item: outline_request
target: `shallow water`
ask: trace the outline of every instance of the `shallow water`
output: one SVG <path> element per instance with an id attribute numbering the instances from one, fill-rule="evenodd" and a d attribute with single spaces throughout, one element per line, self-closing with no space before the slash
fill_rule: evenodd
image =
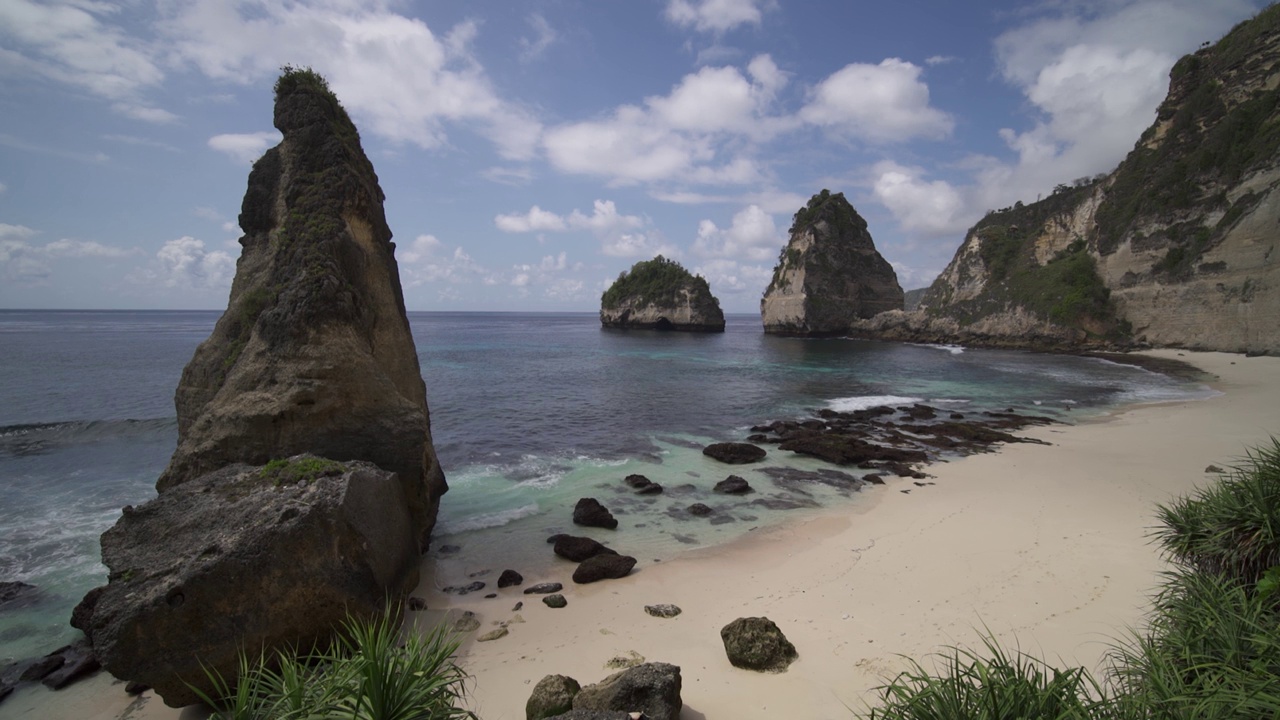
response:
<path id="1" fill-rule="evenodd" d="M 765 470 L 780 467 L 814 471 L 829 465 L 774 450 L 760 465 L 728 467 L 702 456 L 700 449 L 709 442 L 742 439 L 753 424 L 808 415 L 822 407 L 843 410 L 916 401 L 971 410 L 1019 408 L 1068 420 L 1126 403 L 1187 398 L 1209 394 L 1202 385 L 1107 361 L 1079 357 L 830 339 L 808 340 L 763 336 L 756 316 L 730 316 L 724 334 L 703 335 L 601 330 L 594 314 L 410 313 L 410 321 L 427 385 L 435 444 L 451 488 L 443 500 L 433 553 L 450 544 L 461 548 L 439 564 L 441 585 L 456 583 L 470 573 L 514 567 L 531 578 L 553 562 L 544 537 L 569 529 L 572 506 L 580 496 L 596 496 L 619 517 L 619 531 L 585 531 L 645 561 L 725 541 L 809 506 L 858 501 L 855 493 L 830 485 L 778 481 Z M 40 602 L 27 609 L 0 611 L 0 661 L 42 653 L 74 637 L 65 620 L 83 593 L 105 580 L 96 538 L 116 520 L 121 506 L 146 502 L 177 441 L 172 395 L 182 368 L 218 318 L 215 312 L 0 312 L 0 581 L 20 580 L 40 587 Z M 710 487 L 731 473 L 745 477 L 758 491 L 741 499 L 712 494 Z M 633 497 L 620 481 L 631 473 L 643 474 L 667 488 L 659 497 Z M 696 501 L 711 505 L 717 519 L 693 519 L 683 510 Z"/>

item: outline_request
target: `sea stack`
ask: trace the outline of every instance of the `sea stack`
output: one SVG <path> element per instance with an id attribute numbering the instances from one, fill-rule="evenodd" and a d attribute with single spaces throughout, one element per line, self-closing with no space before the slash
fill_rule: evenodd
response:
<path id="1" fill-rule="evenodd" d="M 610 328 L 634 328 L 704 332 L 724 332 L 725 320 L 717 298 L 712 295 L 705 279 L 691 274 L 677 262 L 658 255 L 653 260 L 636 263 L 629 271 L 624 271 L 602 297 L 600 316 L 602 326 Z"/>
<path id="2" fill-rule="evenodd" d="M 179 428 L 178 448 L 157 484 L 159 497 L 137 508 L 128 507 L 101 539 L 109 584 L 91 591 L 76 609 L 71 624 L 85 631 L 104 667 L 119 678 L 149 685 L 175 708 L 197 700 L 193 688 L 212 694 L 208 671 L 234 682 L 238 655 L 323 645 L 345 617 L 375 615 L 417 585 L 420 554 L 426 546 L 446 484 L 432 447 L 424 387 L 406 313 L 380 186 L 353 124 L 323 79 L 311 71 L 286 68 L 275 87 L 274 123 L 284 138 L 253 165 L 240 216 L 242 250 L 226 311 L 183 372 L 175 399 Z"/>
<path id="3" fill-rule="evenodd" d="M 253 165 L 239 220 L 244 236 L 227 310 L 185 368 L 175 395 L 179 434 L 178 448 L 156 486 L 160 492 L 232 463 L 258 464 L 307 452 L 335 460 L 364 460 L 399 475 L 423 550 L 435 519 L 439 498 L 447 488 L 432 446 L 424 383 L 406 314 L 394 249 L 382 205 L 384 196 L 373 168 L 362 150 L 357 130 L 323 79 L 306 69 L 286 72 L 277 83 L 274 123 L 285 137 Z"/>
<path id="4" fill-rule="evenodd" d="M 829 336 L 845 333 L 853 320 L 870 317 L 887 310 L 902 310 L 904 293 L 891 266 L 876 250 L 866 223 L 841 193 L 832 194 L 825 188 L 795 214 L 789 241 L 780 256 L 771 281 L 761 301 L 761 313 L 765 333 L 804 336 Z"/>

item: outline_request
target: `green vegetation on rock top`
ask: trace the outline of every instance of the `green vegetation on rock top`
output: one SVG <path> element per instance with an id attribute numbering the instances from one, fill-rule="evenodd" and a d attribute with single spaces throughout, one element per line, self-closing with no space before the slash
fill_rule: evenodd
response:
<path id="1" fill-rule="evenodd" d="M 659 306 L 670 305 L 682 300 L 682 293 L 687 290 L 692 293 L 694 304 L 709 303 L 718 309 L 718 300 L 711 295 L 709 286 L 705 279 L 691 274 L 676 261 L 658 255 L 653 260 L 637 262 L 629 271 L 624 271 L 602 296 L 602 308 L 615 309 L 625 302 L 634 301 L 637 306 L 643 307 L 651 304 Z"/>
<path id="2" fill-rule="evenodd" d="M 277 459 L 269 462 L 260 469 L 259 476 L 277 486 L 310 482 L 320 477 L 342 474 L 345 469 L 343 464 L 329 459 L 317 457 L 304 457 L 297 459 Z"/>
<path id="3" fill-rule="evenodd" d="M 811 197 L 806 206 L 801 208 L 795 213 L 789 233 L 793 234 L 802 229 L 823 219 L 836 224 L 852 224 L 865 226 L 865 222 L 860 217 L 842 193 L 831 194 L 828 189 L 824 189 Z"/>

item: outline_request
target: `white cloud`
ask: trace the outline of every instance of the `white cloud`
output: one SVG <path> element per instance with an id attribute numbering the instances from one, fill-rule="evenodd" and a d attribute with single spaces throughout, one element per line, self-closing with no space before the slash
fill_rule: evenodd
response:
<path id="1" fill-rule="evenodd" d="M 138 254 L 137 248 L 122 248 L 105 245 L 96 241 L 77 240 L 64 238 L 40 245 L 33 245 L 28 241 L 40 233 L 26 226 L 0 223 L 0 265 L 3 269 L 2 276 L 9 280 L 26 284 L 41 282 L 54 273 L 49 261 L 86 258 L 117 259 Z"/>
<path id="2" fill-rule="evenodd" d="M 446 124 L 473 129 L 489 138 L 503 157 L 520 160 L 532 157 L 542 127 L 531 112 L 501 97 L 470 48 L 479 28 L 473 21 L 462 22 L 441 37 L 420 20 L 389 11 L 385 4 L 344 1 L 239 4 L 216 0 L 193 0 L 172 6 L 163 28 L 177 58 L 194 65 L 211 78 L 243 83 L 272 75 L 285 63 L 309 66 L 322 74 L 365 132 L 428 149 L 447 143 Z"/>
<path id="3" fill-rule="evenodd" d="M 0 183 L 0 194 L 3 194 L 8 189 L 6 184 Z"/>
<path id="4" fill-rule="evenodd" d="M 526 18 L 535 35 L 533 38 L 521 37 L 520 42 L 521 50 L 520 57 L 522 62 L 528 63 L 540 57 L 546 49 L 558 39 L 558 35 L 542 14 L 535 13 Z"/>
<path id="5" fill-rule="evenodd" d="M 149 122 L 170 122 L 177 118 L 171 113 L 148 105 L 140 99 L 144 91 L 158 85 L 164 76 L 146 42 L 129 34 L 111 23 L 119 17 L 122 8 L 113 3 L 67 0 L 39 3 L 28 0 L 6 0 L 0 4 L 0 35 L 12 44 L 3 52 L 5 64 L 22 71 L 86 90 L 99 97 L 115 101 L 111 108 L 124 115 Z"/>
<path id="6" fill-rule="evenodd" d="M 215 289 L 228 288 L 235 271 L 235 259 L 228 253 L 220 250 L 206 251 L 204 242 L 189 235 L 163 243 L 150 267 L 133 276 L 135 280 L 139 279 L 148 284 L 157 284 L 171 288 Z"/>
<path id="7" fill-rule="evenodd" d="M 646 233 L 619 233 L 605 239 L 602 248 L 603 254 L 613 257 L 628 258 L 649 258 L 660 254 L 670 258 L 678 258 L 681 254 L 678 248 L 666 242 L 662 234 L 656 231 Z"/>
<path id="8" fill-rule="evenodd" d="M 494 218 L 495 224 L 499 230 L 511 233 L 522 233 L 534 231 L 556 231 L 566 229 L 566 223 L 564 219 L 555 213 L 543 210 L 535 204 L 527 213 L 521 214 L 499 215 Z"/>
<path id="9" fill-rule="evenodd" d="M 805 122 L 824 127 L 859 140 L 876 143 L 904 141 L 918 137 L 940 139 L 950 135 L 954 122 L 951 116 L 930 106 L 929 88 L 920 78 L 923 69 L 913 64 L 896 58 L 889 58 L 877 65 L 854 63 L 847 65 L 818 84 L 811 92 L 809 102 L 798 114 Z"/>
<path id="10" fill-rule="evenodd" d="M 512 186 L 524 186 L 530 184 L 534 178 L 533 170 L 525 165 L 518 167 L 491 167 L 480 172 L 481 176 L 490 181 L 500 184 Z"/>
<path id="11" fill-rule="evenodd" d="M 126 249 L 104 245 L 98 242 L 68 239 L 60 239 L 47 244 L 41 250 L 51 258 L 118 258 L 130 256 L 136 254 L 137 250 L 132 248 Z"/>
<path id="12" fill-rule="evenodd" d="M 162 109 L 129 102 L 117 102 L 112 105 L 113 110 L 121 114 L 134 119 L 156 124 L 169 124 L 175 122 L 180 118 L 175 114 Z"/>
<path id="13" fill-rule="evenodd" d="M 701 32 L 723 33 L 740 25 L 751 25 L 760 26 L 764 11 L 773 7 L 774 3 L 770 0 L 669 0 L 665 10 L 665 17 L 670 21 L 682 27 L 691 27 Z"/>
<path id="14" fill-rule="evenodd" d="M 426 234 L 418 236 L 406 246 L 399 246 L 397 255 L 402 284 L 412 287 L 428 284 L 464 284 L 485 275 L 486 271 L 459 245 L 450 250 L 435 235 Z"/>
<path id="15" fill-rule="evenodd" d="M 772 263 L 765 265 L 755 265 L 743 263 L 732 259 L 715 259 L 704 262 L 691 271 L 704 277 L 710 286 L 713 294 L 722 299 L 727 295 L 744 295 L 753 300 L 759 297 L 767 287 L 772 277 Z"/>
<path id="16" fill-rule="evenodd" d="M 575 209 L 569 214 L 568 225 L 573 228 L 590 230 L 598 235 L 605 235 L 622 230 L 641 227 L 645 222 L 639 217 L 631 215 L 623 215 L 618 212 L 615 203 L 610 200 L 594 200 L 592 214 L 588 216 Z"/>
<path id="17" fill-rule="evenodd" d="M 692 253 L 705 258 L 725 258 L 758 262 L 768 261 L 775 257 L 787 240 L 779 231 L 772 217 L 758 206 L 750 205 L 734 215 L 730 227 L 722 229 L 710 220 L 705 219 L 700 222 Z"/>
<path id="18" fill-rule="evenodd" d="M 759 181 L 763 175 L 755 162 L 731 146 L 735 140 L 761 141 L 796 125 L 793 119 L 769 113 L 777 91 L 786 84 L 787 77 L 766 54 L 751 60 L 746 76 L 736 67 L 704 67 L 680 80 L 667 95 L 646 98 L 643 105 L 621 105 L 604 119 L 563 124 L 546 130 L 542 143 L 551 164 L 563 172 L 607 177 L 614 184 L 675 180 L 704 184 L 747 184 Z"/>
<path id="19" fill-rule="evenodd" d="M 872 191 L 875 198 L 890 210 L 901 227 L 908 232 L 930 237 L 937 237 L 961 233 L 977 219 L 971 206 L 956 188 L 941 180 L 924 180 L 924 171 L 918 168 L 909 168 L 891 161 L 883 161 L 874 166 Z"/>
<path id="20" fill-rule="evenodd" d="M 240 163 L 249 164 L 255 161 L 270 147 L 278 143 L 281 138 L 280 133 L 274 130 L 252 133 L 230 134 L 222 134 L 211 137 L 208 141 L 208 146 L 212 149 L 227 154 Z"/>
<path id="21" fill-rule="evenodd" d="M 934 55 L 925 59 L 925 65 L 933 66 L 949 64 L 959 59 L 954 56 Z"/>
<path id="22" fill-rule="evenodd" d="M 718 204 L 757 205 L 767 213 L 785 213 L 789 215 L 807 204 L 809 197 L 791 192 L 769 189 L 762 191 L 758 191 L 735 195 L 711 194 L 682 191 L 665 191 L 657 190 L 650 192 L 650 196 L 660 201 L 685 205 Z"/>

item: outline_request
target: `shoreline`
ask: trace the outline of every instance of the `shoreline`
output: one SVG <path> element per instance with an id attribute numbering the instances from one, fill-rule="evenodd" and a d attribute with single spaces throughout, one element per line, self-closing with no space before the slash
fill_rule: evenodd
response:
<path id="1" fill-rule="evenodd" d="M 984 625 L 1000 641 L 1049 660 L 1096 668 L 1110 640 L 1141 621 L 1162 564 L 1145 532 L 1154 522 L 1155 505 L 1207 482 L 1206 465 L 1225 466 L 1279 430 L 1280 358 L 1159 349 L 1141 355 L 1189 363 L 1214 376 L 1208 384 L 1222 394 L 1207 399 L 1130 405 L 1070 426 L 1027 427 L 1018 434 L 1047 440 L 1052 446 L 1024 444 L 928 466 L 933 486 L 917 487 L 908 479 L 890 479 L 887 486 L 866 490 L 853 506 L 821 509 L 717 546 L 695 549 L 658 564 L 645 557 L 629 577 L 578 587 L 569 580 L 574 564 L 559 561 L 549 575 L 525 578 L 525 583 L 562 581 L 569 607 L 554 611 L 518 587 L 501 590 L 497 599 L 444 595 L 431 582 L 434 558 L 424 558 L 419 594 L 431 609 L 412 617 L 427 625 L 450 612 L 473 610 L 483 625 L 462 643 L 458 662 L 470 676 L 471 707 L 484 719 L 521 718 L 532 686 L 546 674 L 568 674 L 586 686 L 615 672 L 604 667 L 606 660 L 631 653 L 682 667 L 684 718 L 772 716 L 781 708 L 795 717 L 851 717 L 877 698 L 870 690 L 904 667 L 903 654 L 928 665 L 927 655 L 953 643 L 976 648 Z M 123 683 L 103 674 L 54 694 L 40 687 L 20 690 L 0 704 L 0 718 L 70 717 L 106 720 L 202 717 L 194 708 L 175 711 L 147 693 L 136 700 L 124 694 Z M 796 646 L 801 658 L 783 675 L 760 675 L 729 666 L 718 630 L 737 616 L 770 616 Z M 474 637 L 513 619 L 512 605 L 522 600 L 522 623 L 510 623 L 508 636 L 481 644 Z M 675 603 L 684 613 L 668 621 L 646 615 L 644 604 Z M 626 553 L 625 534 L 613 544 Z"/>

